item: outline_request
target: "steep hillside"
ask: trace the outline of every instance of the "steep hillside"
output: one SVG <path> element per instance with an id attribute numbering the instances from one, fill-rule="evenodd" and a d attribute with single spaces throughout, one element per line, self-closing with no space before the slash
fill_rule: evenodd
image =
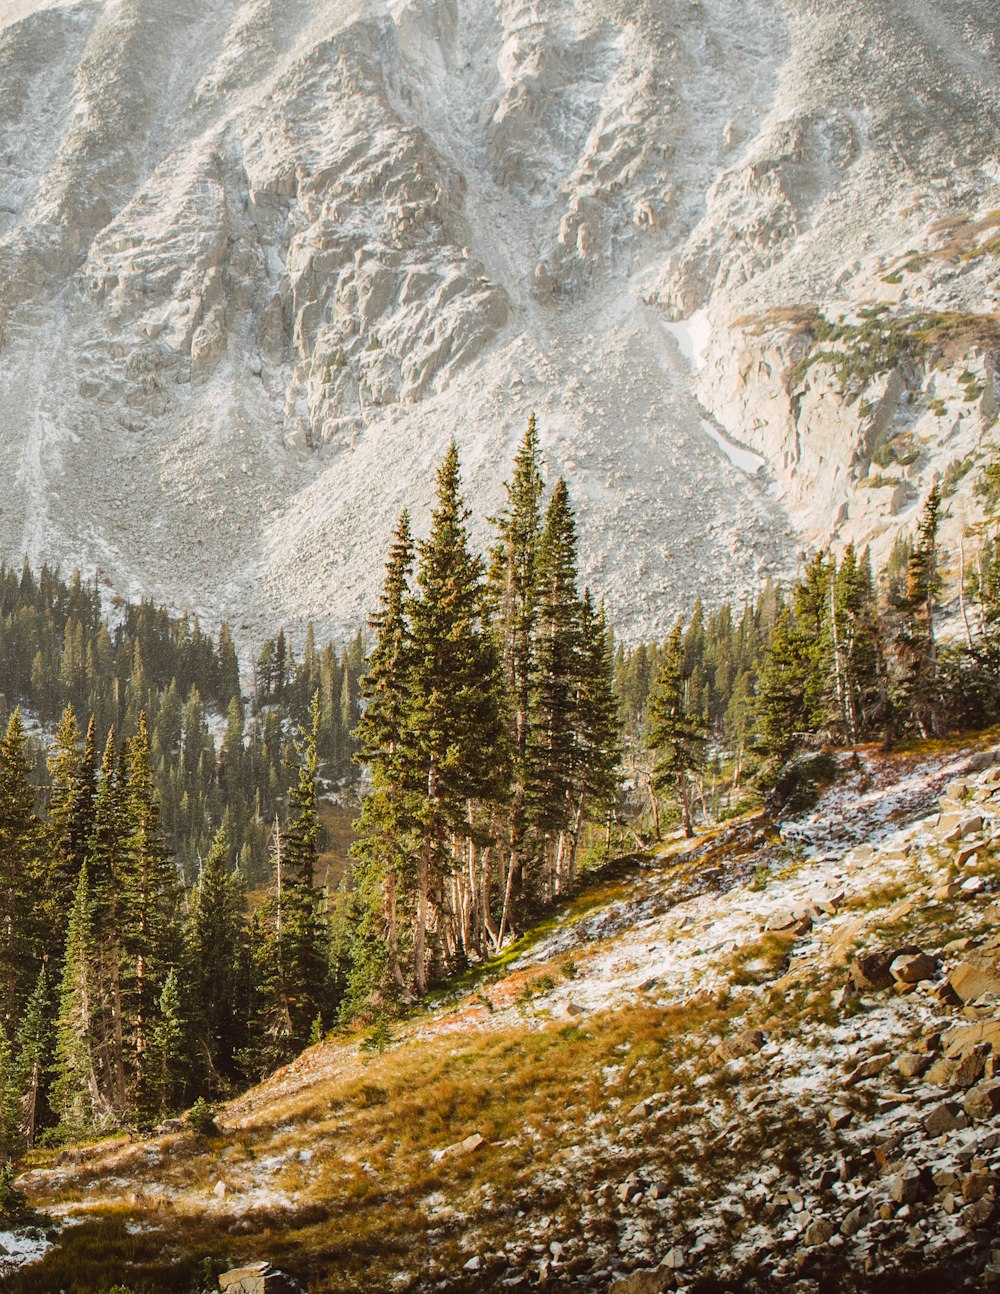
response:
<path id="1" fill-rule="evenodd" d="M 390 526 L 401 505 L 427 502 L 431 466 L 456 433 L 479 517 L 490 515 L 529 410 L 538 410 L 549 474 L 566 473 L 581 513 L 584 571 L 629 634 L 659 631 L 695 593 L 740 593 L 793 561 L 797 544 L 830 535 L 869 537 L 900 520 L 931 475 L 975 450 L 994 417 L 990 327 L 966 327 L 941 373 L 925 355 L 842 395 L 823 363 L 798 380 L 794 366 L 811 334 L 788 320 L 856 311 L 867 298 L 981 316 L 995 287 L 995 247 L 956 266 L 935 222 L 997 206 L 996 13 L 988 0 L 811 0 L 550 0 L 543 7 L 518 0 L 246 0 L 21 0 L 0 7 L 0 140 L 6 175 L 0 215 L 0 548 L 100 569 L 122 593 L 147 593 L 257 631 L 312 615 L 328 630 L 354 628 L 370 607 Z M 871 454 L 889 441 L 909 463 L 891 486 L 872 481 Z M 916 250 L 922 268 L 896 270 Z"/>
<path id="2" fill-rule="evenodd" d="M 102 1279 L 180 1290 L 192 1287 L 202 1269 L 267 1258 L 300 1276 L 311 1290 L 589 1289 L 628 1294 L 673 1289 L 817 1290 L 824 1279 L 840 1289 L 976 1288 L 1000 1274 L 994 1251 L 1000 1148 L 1000 991 L 994 834 L 1000 822 L 1000 748 L 936 747 L 905 754 L 847 757 L 813 809 L 778 823 L 755 816 L 646 860 L 624 860 L 594 881 L 548 926 L 390 1036 L 327 1041 L 220 1112 L 218 1137 L 170 1127 L 152 1140 L 111 1142 L 39 1157 L 19 1183 L 64 1229 L 39 1263 L 7 1276 L 0 1288 L 36 1292 Z"/>

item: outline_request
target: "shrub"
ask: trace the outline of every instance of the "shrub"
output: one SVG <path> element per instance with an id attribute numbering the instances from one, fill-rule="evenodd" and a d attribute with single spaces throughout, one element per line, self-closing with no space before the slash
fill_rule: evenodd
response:
<path id="1" fill-rule="evenodd" d="M 216 1109 L 201 1096 L 190 1109 L 186 1117 L 186 1121 L 196 1134 L 203 1137 L 219 1136 L 219 1129 L 215 1119 Z"/>

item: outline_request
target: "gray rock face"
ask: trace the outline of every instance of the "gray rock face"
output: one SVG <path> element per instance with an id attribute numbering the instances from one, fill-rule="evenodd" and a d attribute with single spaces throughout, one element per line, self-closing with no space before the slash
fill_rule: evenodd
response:
<path id="1" fill-rule="evenodd" d="M 741 593 L 792 564 L 802 539 L 871 536 L 883 546 L 925 479 L 974 447 L 995 403 L 992 375 L 974 354 L 933 370 L 904 362 L 845 395 L 828 364 L 791 378 L 806 344 L 795 311 L 886 296 L 959 311 L 984 298 L 993 258 L 941 259 L 940 220 L 979 208 L 997 150 L 993 62 L 953 51 L 986 48 L 994 14 L 981 0 L 849 0 L 797 7 L 774 0 L 609 4 L 601 0 L 555 0 L 527 12 L 517 0 L 426 0 L 269 3 L 265 0 L 109 0 L 60 4 L 24 0 L 0 16 L 0 137 L 8 160 L 0 222 L 0 550 L 100 571 L 120 593 L 146 593 L 256 631 L 315 618 L 327 632 L 354 629 L 373 605 L 389 533 L 401 507 L 429 502 L 434 462 L 457 433 L 477 514 L 490 515 L 529 411 L 537 409 L 548 476 L 566 475 L 581 516 L 583 576 L 626 632 L 660 634 L 694 594 Z M 930 259 L 897 289 L 893 259 L 916 244 Z M 923 101 L 911 87 L 939 84 L 951 93 Z M 885 485 L 870 475 L 874 453 L 890 464 Z"/>

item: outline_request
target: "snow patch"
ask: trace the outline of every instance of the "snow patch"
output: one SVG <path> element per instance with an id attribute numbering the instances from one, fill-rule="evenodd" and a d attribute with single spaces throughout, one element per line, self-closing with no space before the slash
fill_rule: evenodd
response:
<path id="1" fill-rule="evenodd" d="M 686 319 L 663 325 L 674 338 L 681 353 L 693 371 L 697 372 L 704 366 L 705 358 L 711 338 L 712 328 L 706 310 L 700 309 Z"/>
<path id="2" fill-rule="evenodd" d="M 52 1243 L 39 1232 L 25 1233 L 6 1231 L 0 1231 L 0 1274 L 5 1274 L 38 1261 L 48 1249 L 52 1247 Z"/>
<path id="3" fill-rule="evenodd" d="M 765 466 L 766 460 L 760 455 L 733 442 L 723 435 L 719 429 L 706 419 L 701 419 L 701 427 L 705 432 L 739 470 L 750 476 L 754 476 Z"/>

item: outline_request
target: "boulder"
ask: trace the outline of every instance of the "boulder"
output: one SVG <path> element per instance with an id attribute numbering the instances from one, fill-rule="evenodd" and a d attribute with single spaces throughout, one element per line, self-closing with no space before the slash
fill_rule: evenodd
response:
<path id="1" fill-rule="evenodd" d="M 948 976 L 948 983 L 953 991 L 963 1003 L 972 1001 L 987 993 L 1000 993 L 1000 976 L 993 969 L 985 969 L 971 962 L 963 962 L 954 968 Z"/>
<path id="2" fill-rule="evenodd" d="M 885 1052 L 872 1057 L 856 1066 L 847 1076 L 842 1083 L 845 1088 L 851 1088 L 863 1080 L 878 1076 L 892 1063 L 892 1054 Z"/>
<path id="3" fill-rule="evenodd" d="M 988 1119 L 1000 1112 L 1000 1080 L 986 1080 L 977 1083 L 967 1092 L 963 1100 L 963 1109 L 970 1118 L 981 1120 Z"/>
<path id="4" fill-rule="evenodd" d="M 274 1268 L 265 1260 L 241 1268 L 233 1269 L 220 1275 L 218 1279 L 219 1287 L 223 1294 L 305 1294 L 302 1286 L 290 1276 Z"/>
<path id="5" fill-rule="evenodd" d="M 807 1246 L 814 1247 L 826 1243 L 834 1234 L 836 1229 L 833 1223 L 827 1218 L 817 1218 L 807 1227 L 804 1236 L 804 1241 Z"/>
<path id="6" fill-rule="evenodd" d="M 967 1121 L 961 1106 L 954 1102 L 946 1102 L 932 1110 L 923 1118 L 923 1126 L 929 1136 L 936 1137 L 966 1125 Z"/>
<path id="7" fill-rule="evenodd" d="M 840 1231 L 845 1237 L 850 1238 L 857 1234 L 867 1223 L 867 1217 L 865 1209 L 861 1206 L 857 1206 L 846 1215 L 841 1224 Z"/>
<path id="8" fill-rule="evenodd" d="M 919 1197 L 921 1189 L 921 1176 L 918 1170 L 910 1169 L 892 1177 L 889 1182 L 889 1190 L 890 1198 L 897 1203 L 904 1204 L 915 1202 Z"/>
<path id="9" fill-rule="evenodd" d="M 957 1087 L 968 1088 L 977 1083 L 984 1076 L 986 1059 L 989 1049 L 980 1047 L 970 1051 L 957 1063 L 952 1078 L 952 1084 Z"/>
<path id="10" fill-rule="evenodd" d="M 969 1231 L 989 1227 L 996 1221 L 997 1207 L 992 1196 L 986 1196 L 966 1206 L 961 1215 L 961 1221 Z"/>
<path id="11" fill-rule="evenodd" d="M 895 958 L 890 965 L 889 969 L 892 976 L 896 981 L 905 984 L 914 984 L 933 978 L 941 966 L 937 958 L 922 952 L 914 954 L 903 954 Z"/>
<path id="12" fill-rule="evenodd" d="M 765 1035 L 758 1029 L 747 1028 L 722 1041 L 713 1053 L 713 1059 L 724 1062 L 741 1058 L 759 1052 L 765 1044 L 766 1040 Z"/>
<path id="13" fill-rule="evenodd" d="M 896 1063 L 899 1073 L 905 1078 L 917 1078 L 929 1067 L 931 1060 L 930 1055 L 915 1053 L 905 1053 L 898 1057 Z"/>
<path id="14" fill-rule="evenodd" d="M 661 1294 L 664 1290 L 673 1288 L 673 1269 L 661 1264 L 658 1268 L 640 1269 L 613 1281 L 608 1288 L 610 1294 Z"/>
<path id="15" fill-rule="evenodd" d="M 894 949 L 865 952 L 860 953 L 850 964 L 849 973 L 851 979 L 859 991 L 870 992 L 890 987 L 894 983 L 890 968 L 897 958 L 921 954 L 921 949 L 916 946 L 906 946 Z"/>
<path id="16" fill-rule="evenodd" d="M 942 1044 L 945 1056 L 957 1060 L 980 1045 L 988 1045 L 996 1051 L 1000 1051 L 1000 1020 L 989 1020 L 978 1023 L 959 1025 L 942 1035 Z"/>
<path id="17" fill-rule="evenodd" d="M 942 1058 L 934 1062 L 924 1074 L 925 1081 L 938 1086 L 950 1086 L 956 1065 L 954 1060 Z"/>

